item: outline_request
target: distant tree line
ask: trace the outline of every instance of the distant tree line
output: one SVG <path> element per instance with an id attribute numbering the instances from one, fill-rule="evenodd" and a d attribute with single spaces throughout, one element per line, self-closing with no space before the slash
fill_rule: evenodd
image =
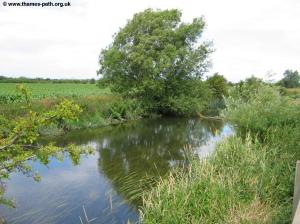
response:
<path id="1" fill-rule="evenodd" d="M 88 84 L 95 84 L 96 82 L 96 80 L 92 78 L 93 79 L 59 79 L 41 78 L 34 78 L 20 77 L 14 78 L 12 77 L 0 76 L 0 83 L 69 83 Z"/>
<path id="2" fill-rule="evenodd" d="M 275 85 L 281 86 L 287 88 L 299 88 L 300 86 L 300 75 L 298 71 L 296 70 L 292 70 L 288 69 L 283 73 L 283 77 L 282 79 L 275 83 Z M 251 77 L 241 81 L 237 83 L 232 83 L 228 82 L 229 87 L 230 86 L 234 86 L 238 85 L 240 86 L 244 84 L 246 84 L 252 86 L 259 84 L 267 84 L 267 82 L 263 81 L 263 79 L 258 78 L 252 75 Z"/>

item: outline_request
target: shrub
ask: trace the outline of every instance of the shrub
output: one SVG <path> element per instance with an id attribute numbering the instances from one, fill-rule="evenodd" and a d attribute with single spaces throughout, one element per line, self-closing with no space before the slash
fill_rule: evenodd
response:
<path id="1" fill-rule="evenodd" d="M 138 118 L 142 116 L 142 110 L 139 104 L 136 100 L 132 100 L 126 99 L 128 100 L 123 100 L 112 104 L 110 108 L 109 107 L 110 116 L 111 118 L 119 120 L 127 120 L 134 119 Z"/>
<path id="2" fill-rule="evenodd" d="M 251 94 L 248 94 L 248 88 L 233 88 L 230 93 L 230 96 L 225 99 L 227 108 L 224 111 L 223 115 L 230 121 L 235 124 L 241 129 L 251 131 L 260 134 L 264 134 L 268 129 L 276 127 L 281 128 L 288 126 L 296 126 L 300 124 L 300 109 L 299 105 L 293 105 L 289 103 L 288 99 L 282 96 L 277 88 L 263 85 Z"/>

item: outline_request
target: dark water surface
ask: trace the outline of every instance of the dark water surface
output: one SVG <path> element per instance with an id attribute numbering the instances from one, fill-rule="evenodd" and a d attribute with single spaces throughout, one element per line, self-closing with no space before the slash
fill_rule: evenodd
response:
<path id="1" fill-rule="evenodd" d="M 55 158 L 50 158 L 50 163 L 46 166 L 38 162 L 33 162 L 33 167 L 41 176 L 41 181 L 37 182 L 20 173 L 13 173 L 5 188 L 5 197 L 15 198 L 16 208 L 10 208 L 0 205 L 0 216 L 4 217 L 7 223 L 34 224 L 66 223 L 71 224 L 81 223 L 87 223 L 84 211 L 85 209 L 88 220 L 96 219 L 88 223 L 94 224 L 99 223 L 125 223 L 129 220 L 133 222 L 138 222 L 138 209 L 142 202 L 141 197 L 142 193 L 152 185 L 158 177 L 167 173 L 172 167 L 185 161 L 185 146 L 189 145 L 199 156 L 206 156 L 214 150 L 215 142 L 223 137 L 232 133 L 231 127 L 221 122 L 197 120 L 197 119 L 162 118 L 160 119 L 142 120 L 105 128 L 72 132 L 55 140 L 61 146 L 71 143 L 78 145 L 88 145 L 96 149 L 95 155 L 82 156 L 80 164 L 76 166 L 72 164 L 71 160 L 67 155 L 62 162 Z"/>

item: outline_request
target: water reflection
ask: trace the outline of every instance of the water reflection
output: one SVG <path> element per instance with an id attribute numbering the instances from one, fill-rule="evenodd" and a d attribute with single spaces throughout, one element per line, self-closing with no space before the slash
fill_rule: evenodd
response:
<path id="1" fill-rule="evenodd" d="M 50 162 L 47 167 L 42 166 L 38 161 L 34 162 L 34 168 L 38 170 L 42 177 L 41 183 L 36 183 L 15 172 L 7 184 L 7 196 L 15 196 L 17 203 L 17 209 L 10 209 L 0 206 L 0 213 L 11 223 L 80 223 L 79 216 L 83 217 L 82 205 L 85 204 L 89 217 L 98 218 L 91 223 L 124 223 L 128 220 L 137 221 L 138 217 L 137 209 L 141 204 L 141 195 L 143 191 L 153 185 L 159 176 L 164 176 L 175 164 L 182 164 L 185 160 L 184 145 L 190 145 L 200 156 L 204 149 L 206 155 L 214 146 L 214 142 L 223 135 L 231 132 L 229 127 L 218 121 L 203 121 L 192 119 L 167 118 L 132 122 L 121 125 L 108 127 L 94 130 L 77 131 L 55 140 L 59 146 L 63 146 L 67 144 L 88 145 L 96 148 L 97 154 L 82 158 L 82 163 L 75 168 L 68 157 L 61 164 L 54 158 L 49 158 Z"/>
<path id="2" fill-rule="evenodd" d="M 184 146 L 191 145 L 194 149 L 204 145 L 223 128 L 222 122 L 200 122 L 196 120 L 181 119 L 179 123 L 175 118 L 155 121 L 151 120 L 134 125 L 116 128 L 111 133 L 110 137 L 102 139 L 98 145 L 100 156 L 98 160 L 99 167 L 99 171 L 109 179 L 110 179 L 116 191 L 125 198 L 133 203 L 137 207 L 141 205 L 141 196 L 145 189 L 149 188 L 155 181 L 157 177 L 162 176 L 170 170 L 172 166 L 183 163 L 186 159 L 185 157 Z"/>

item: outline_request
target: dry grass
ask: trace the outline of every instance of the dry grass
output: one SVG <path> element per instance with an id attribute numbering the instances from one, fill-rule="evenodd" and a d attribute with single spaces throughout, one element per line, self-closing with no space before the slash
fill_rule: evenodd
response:
<path id="1" fill-rule="evenodd" d="M 255 198 L 251 203 L 244 205 L 240 205 L 236 206 L 230 210 L 230 213 L 228 223 L 234 224 L 247 223 L 257 224 L 264 223 L 270 223 L 271 211 L 271 206 L 267 204 L 262 202 L 259 198 Z"/>

